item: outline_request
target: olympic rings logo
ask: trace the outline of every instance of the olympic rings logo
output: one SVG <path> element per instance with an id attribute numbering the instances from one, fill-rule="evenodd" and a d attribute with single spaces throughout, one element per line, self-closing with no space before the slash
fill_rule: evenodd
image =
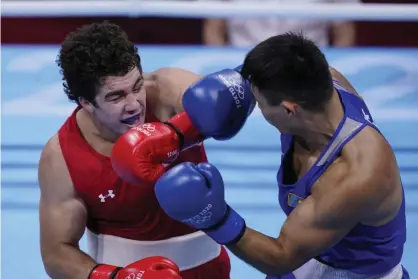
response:
<path id="1" fill-rule="evenodd" d="M 240 81 L 236 79 L 230 77 L 229 76 L 228 81 L 233 88 L 233 89 L 238 96 L 241 100 L 244 99 L 244 89 L 239 83 Z"/>
<path id="2" fill-rule="evenodd" d="M 141 128 L 145 129 L 146 131 L 151 132 L 151 133 L 155 131 L 155 126 L 153 124 L 149 123 L 144 123 L 146 124 L 141 125 Z"/>
<path id="3" fill-rule="evenodd" d="M 151 136 L 154 131 L 155 133 L 156 128 L 153 124 L 149 123 L 144 123 L 146 124 L 143 124 L 133 128 L 134 129 L 144 134 L 149 137 L 150 136 Z"/>

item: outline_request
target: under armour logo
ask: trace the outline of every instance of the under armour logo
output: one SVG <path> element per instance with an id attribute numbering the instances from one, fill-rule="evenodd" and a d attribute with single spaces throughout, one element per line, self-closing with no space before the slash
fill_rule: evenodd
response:
<path id="1" fill-rule="evenodd" d="M 100 200 L 102 203 L 106 202 L 106 199 L 109 198 L 113 199 L 116 195 L 113 192 L 113 190 L 108 190 L 108 194 L 106 195 L 101 194 L 98 196 Z"/>

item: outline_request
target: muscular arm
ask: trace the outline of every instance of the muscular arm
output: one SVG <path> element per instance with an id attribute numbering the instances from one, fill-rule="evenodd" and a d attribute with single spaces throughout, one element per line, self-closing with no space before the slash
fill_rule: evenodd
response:
<path id="1" fill-rule="evenodd" d="M 85 207 L 81 200 L 76 196 L 58 144 L 58 139 L 55 137 L 48 142 L 43 151 L 40 159 L 38 172 L 41 194 L 39 211 L 41 243 L 41 254 L 45 269 L 48 275 L 54 279 L 86 279 L 92 269 L 96 264 L 94 260 L 80 250 L 78 244 L 84 232 L 86 222 L 87 212 Z"/>
<path id="2" fill-rule="evenodd" d="M 147 97 L 154 110 L 158 110 L 162 109 L 171 112 L 172 115 L 183 111 L 182 101 L 182 97 L 187 88 L 195 82 L 199 80 L 202 76 L 189 71 L 177 68 L 161 68 L 154 72 L 145 74 L 144 77 L 146 81 L 147 91 Z"/>
<path id="3" fill-rule="evenodd" d="M 294 209 L 285 222 L 278 238 L 273 238 L 248 228 L 238 243 L 229 247 L 234 254 L 262 272 L 271 275 L 283 275 L 291 272 L 321 253 L 332 247 L 337 243 L 358 223 L 371 219 L 370 214 L 374 214 L 374 219 L 377 209 L 383 215 L 389 213 L 381 208 L 384 200 L 393 195 L 393 187 L 387 187 L 388 183 L 391 179 L 388 171 L 386 162 L 393 159 L 367 152 L 360 154 L 352 150 L 354 156 L 361 157 L 356 164 L 350 164 L 343 160 L 336 162 L 320 179 L 313 189 L 312 195 L 307 198 Z"/>

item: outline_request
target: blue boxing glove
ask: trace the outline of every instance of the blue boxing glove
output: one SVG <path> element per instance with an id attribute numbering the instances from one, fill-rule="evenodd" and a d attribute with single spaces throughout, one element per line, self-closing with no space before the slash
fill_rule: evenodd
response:
<path id="1" fill-rule="evenodd" d="M 238 133 L 253 110 L 255 105 L 255 101 L 251 89 L 250 83 L 243 78 L 237 70 L 226 69 L 206 76 L 186 90 L 182 101 L 184 109 L 194 125 L 204 137 L 212 137 L 217 140 L 223 140 L 230 139 Z"/>
<path id="2" fill-rule="evenodd" d="M 201 163 L 197 165 L 188 162 L 177 165 L 167 172 L 159 179 L 155 185 L 155 191 L 158 201 L 163 209 L 170 217 L 187 225 L 203 231 L 214 240 L 220 244 L 224 245 L 236 243 L 241 238 L 245 231 L 246 227 L 244 219 L 235 211 L 227 205 L 224 196 L 224 184 L 220 173 L 214 166 L 208 163 Z"/>
<path id="3" fill-rule="evenodd" d="M 217 140 L 226 140 L 231 138 L 236 135 L 243 126 L 246 120 L 253 110 L 255 106 L 255 100 L 251 91 L 250 83 L 244 79 L 238 71 L 239 67 L 235 69 L 226 69 L 207 75 L 188 88 L 184 94 L 182 100 L 183 107 L 193 125 L 200 133 L 204 138 L 213 138 Z"/>
<path id="4" fill-rule="evenodd" d="M 228 140 L 237 134 L 255 107 L 255 100 L 251 91 L 250 83 L 244 79 L 238 71 L 240 67 L 234 69 L 225 69 L 205 76 L 195 83 L 186 90 L 182 98 L 184 112 L 178 114 L 168 120 L 165 124 L 169 125 L 177 134 L 179 143 L 178 148 L 175 152 L 182 151 L 208 138 L 213 138 L 216 140 Z"/>

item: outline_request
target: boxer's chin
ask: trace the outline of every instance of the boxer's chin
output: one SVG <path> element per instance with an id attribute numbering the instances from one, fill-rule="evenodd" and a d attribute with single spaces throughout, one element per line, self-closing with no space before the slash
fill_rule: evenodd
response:
<path id="1" fill-rule="evenodd" d="M 123 134 L 132 128 L 135 127 L 133 124 L 121 124 L 119 127 L 119 133 L 120 135 Z"/>

